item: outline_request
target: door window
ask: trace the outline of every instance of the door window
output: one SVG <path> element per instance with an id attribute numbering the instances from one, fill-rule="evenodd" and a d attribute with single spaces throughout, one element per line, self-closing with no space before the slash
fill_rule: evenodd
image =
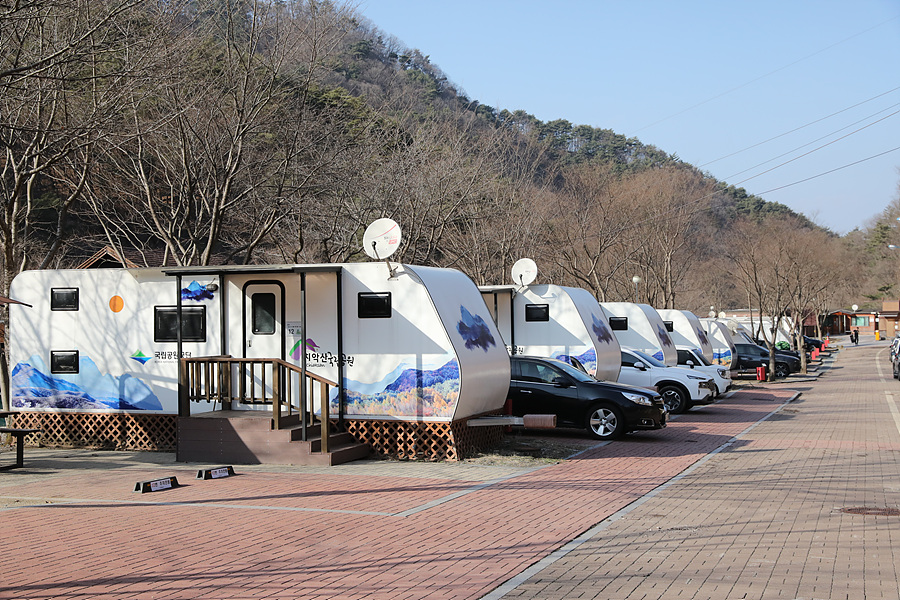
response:
<path id="1" fill-rule="evenodd" d="M 276 298 L 274 293 L 254 293 L 251 298 L 252 312 L 252 332 L 257 335 L 273 335 L 276 330 Z"/>

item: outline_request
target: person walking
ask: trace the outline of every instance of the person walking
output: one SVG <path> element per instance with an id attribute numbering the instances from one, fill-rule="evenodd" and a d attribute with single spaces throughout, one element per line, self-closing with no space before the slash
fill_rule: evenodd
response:
<path id="1" fill-rule="evenodd" d="M 851 334 L 851 340 L 854 345 L 858 345 L 859 337 L 859 331 L 858 329 L 854 329 Z"/>

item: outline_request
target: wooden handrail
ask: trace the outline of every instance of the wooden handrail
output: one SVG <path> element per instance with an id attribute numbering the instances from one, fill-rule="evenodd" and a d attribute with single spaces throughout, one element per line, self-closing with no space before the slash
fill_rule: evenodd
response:
<path id="1" fill-rule="evenodd" d="M 202 357 L 182 358 L 179 373 L 179 386 L 187 396 L 188 402 L 221 402 L 224 410 L 230 410 L 234 401 L 246 404 L 272 404 L 272 429 L 282 429 L 282 409 L 286 404 L 287 416 L 291 415 L 295 406 L 292 401 L 293 383 L 297 384 L 299 398 L 295 408 L 300 412 L 303 440 L 307 439 L 307 413 L 314 420 L 315 415 L 312 405 L 308 402 L 313 383 L 319 383 L 321 446 L 322 453 L 328 452 L 330 388 L 338 387 L 335 382 L 310 372 L 304 373 L 301 367 L 278 358 L 235 358 L 224 355 Z M 267 382 L 267 368 L 271 366 L 271 381 Z M 237 379 L 237 393 L 235 393 L 235 375 Z"/>

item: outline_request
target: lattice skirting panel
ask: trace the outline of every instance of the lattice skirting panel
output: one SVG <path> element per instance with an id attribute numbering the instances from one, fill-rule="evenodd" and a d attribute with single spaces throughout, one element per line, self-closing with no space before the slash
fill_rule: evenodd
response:
<path id="1" fill-rule="evenodd" d="M 434 461 L 441 460 L 457 461 L 478 451 L 496 444 L 502 439 L 504 427 L 500 426 L 476 427 L 469 427 L 467 423 L 468 419 L 447 423 L 390 421 L 368 420 L 348 420 L 344 420 L 344 430 L 350 433 L 356 440 L 367 444 L 377 453 L 403 459 L 413 459 Z"/>
<path id="2" fill-rule="evenodd" d="M 18 428 L 39 428 L 42 432 L 25 437 L 25 444 L 52 447 L 78 447 L 171 452 L 176 449 L 177 415 L 150 415 L 115 413 L 63 413 L 21 412 L 8 419 Z"/>

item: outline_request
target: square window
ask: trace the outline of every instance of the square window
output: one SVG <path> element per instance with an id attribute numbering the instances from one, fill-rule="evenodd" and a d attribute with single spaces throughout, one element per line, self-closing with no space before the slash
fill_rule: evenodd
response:
<path id="1" fill-rule="evenodd" d="M 68 351 L 51 351 L 50 362 L 51 374 L 75 374 L 79 373 L 79 352 L 76 350 Z"/>
<path id="2" fill-rule="evenodd" d="M 156 306 L 154 310 L 154 341 L 159 342 L 178 342 L 178 317 L 177 306 Z M 206 342 L 206 327 L 205 306 L 193 306 L 191 307 L 182 307 L 182 325 L 181 329 L 183 342 Z"/>
<path id="3" fill-rule="evenodd" d="M 358 294 L 358 318 L 391 318 L 391 293 L 364 293 L 362 292 Z"/>
<path id="4" fill-rule="evenodd" d="M 538 322 L 542 321 L 546 322 L 549 321 L 549 304 L 529 304 L 525 306 L 525 318 L 526 322 Z"/>
<path id="5" fill-rule="evenodd" d="M 51 288 L 51 311 L 75 311 L 79 310 L 79 288 Z"/>
<path id="6" fill-rule="evenodd" d="M 674 332 L 674 325 L 673 321 L 663 321 L 664 326 L 666 331 L 672 333 L 670 332 Z"/>
<path id="7" fill-rule="evenodd" d="M 608 322 L 609 320 L 610 329 L 614 331 L 628 331 L 628 317 L 609 317 Z"/>

